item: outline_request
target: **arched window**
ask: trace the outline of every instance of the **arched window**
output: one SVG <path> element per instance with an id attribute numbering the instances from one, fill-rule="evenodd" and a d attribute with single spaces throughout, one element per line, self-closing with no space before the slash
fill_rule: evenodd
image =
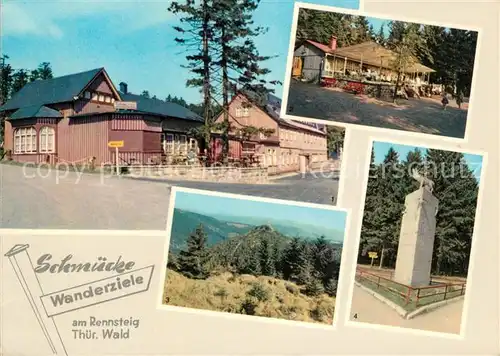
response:
<path id="1" fill-rule="evenodd" d="M 14 131 L 14 153 L 17 154 L 32 153 L 36 153 L 37 151 L 36 130 L 32 127 L 26 127 L 22 128 L 19 128 Z"/>
<path id="2" fill-rule="evenodd" d="M 54 128 L 46 126 L 45 126 L 40 129 L 39 137 L 40 141 L 40 153 L 54 153 L 55 151 L 55 132 Z"/>

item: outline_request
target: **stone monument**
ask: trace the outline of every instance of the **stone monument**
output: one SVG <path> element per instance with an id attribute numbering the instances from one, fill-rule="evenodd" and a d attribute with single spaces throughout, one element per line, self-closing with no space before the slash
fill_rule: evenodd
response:
<path id="1" fill-rule="evenodd" d="M 394 277 L 394 281 L 414 287 L 429 285 L 436 224 L 436 216 L 438 209 L 439 200 L 432 194 L 435 183 L 426 177 L 422 176 L 414 169 L 411 176 L 420 183 L 419 189 L 407 195 L 405 199 L 405 207 L 402 219 Z"/>

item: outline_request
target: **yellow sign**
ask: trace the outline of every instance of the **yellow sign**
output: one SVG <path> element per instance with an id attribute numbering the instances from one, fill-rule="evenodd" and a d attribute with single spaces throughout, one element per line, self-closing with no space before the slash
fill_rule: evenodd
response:
<path id="1" fill-rule="evenodd" d="M 374 259 L 378 257 L 378 256 L 377 252 L 368 252 L 369 258 L 370 258 Z"/>
<path id="2" fill-rule="evenodd" d="M 109 141 L 108 143 L 108 147 L 113 148 L 120 148 L 124 147 L 124 141 L 122 140 L 120 141 Z"/>

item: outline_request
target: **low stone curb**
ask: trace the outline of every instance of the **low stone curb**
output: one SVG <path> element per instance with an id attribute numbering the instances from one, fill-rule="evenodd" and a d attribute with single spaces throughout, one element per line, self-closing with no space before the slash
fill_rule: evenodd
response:
<path id="1" fill-rule="evenodd" d="M 393 309 L 402 317 L 407 320 L 413 319 L 415 317 L 425 313 L 443 306 L 463 299 L 465 296 L 460 296 L 452 298 L 442 301 L 423 306 L 411 312 L 406 311 L 405 309 L 369 288 L 364 286 L 355 280 L 355 285 L 359 287 Z"/>
<path id="2" fill-rule="evenodd" d="M 401 317 L 406 318 L 408 314 L 408 312 L 401 307 L 397 305 L 397 304 L 382 296 L 376 292 L 369 288 L 364 286 L 358 282 L 356 281 L 355 280 L 355 285 L 359 287 L 376 298 L 377 299 L 390 307 L 396 311 Z"/>
<path id="3" fill-rule="evenodd" d="M 458 296 L 449 299 L 423 306 L 409 313 L 406 317 L 406 319 L 411 319 L 417 316 L 425 313 L 443 306 L 460 300 L 464 299 L 464 296 Z"/>
<path id="4" fill-rule="evenodd" d="M 269 180 L 269 181 L 282 179 L 294 176 L 301 174 L 297 172 L 292 172 L 290 173 L 281 174 L 273 175 L 269 175 L 267 179 Z"/>
<path id="5" fill-rule="evenodd" d="M 272 180 L 264 181 L 238 180 L 218 180 L 202 179 L 198 179 L 182 177 L 158 177 L 132 176 L 134 175 L 128 176 L 124 174 L 119 177 L 121 178 L 143 181 L 154 182 L 169 183 L 173 181 L 180 182 L 197 182 L 201 183 L 224 184 L 239 184 L 262 185 L 267 185 L 274 184 L 270 181 Z"/>

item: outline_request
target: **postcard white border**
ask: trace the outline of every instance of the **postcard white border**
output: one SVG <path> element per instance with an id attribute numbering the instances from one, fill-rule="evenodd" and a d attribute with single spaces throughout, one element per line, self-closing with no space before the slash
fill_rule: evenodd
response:
<path id="1" fill-rule="evenodd" d="M 355 250 L 351 252 L 355 255 L 353 263 L 350 267 L 350 271 L 348 295 L 346 309 L 347 312 L 344 321 L 344 325 L 359 328 L 363 328 L 376 329 L 389 332 L 394 331 L 419 335 L 424 335 L 459 340 L 465 340 L 465 333 L 470 304 L 470 291 L 473 287 L 473 278 L 476 262 L 477 229 L 480 223 L 480 208 L 483 203 L 484 195 L 484 182 L 487 163 L 487 152 L 475 150 L 468 150 L 461 147 L 452 147 L 445 145 L 426 144 L 413 139 L 408 139 L 378 138 L 371 136 L 369 139 L 369 147 L 365 157 L 370 157 L 372 148 L 375 142 L 385 143 L 389 143 L 397 145 L 414 146 L 426 149 L 435 149 L 453 152 L 457 152 L 482 156 L 481 172 L 478 187 L 478 196 L 476 205 L 474 227 L 472 236 L 471 249 L 469 260 L 469 267 L 467 277 L 467 289 L 464 298 L 464 305 L 462 310 L 460 330 L 460 334 L 447 333 L 379 324 L 355 321 L 350 320 L 350 316 L 352 311 L 352 301 L 354 290 L 354 284 L 356 269 L 358 261 L 357 256 L 359 252 L 360 238 L 363 221 L 363 217 L 366 200 L 366 196 L 370 164 L 366 164 L 364 172 L 362 192 L 362 203 L 359 207 L 359 218 L 360 222 L 356 229 L 356 241 Z"/>
<path id="2" fill-rule="evenodd" d="M 156 309 L 173 312 L 184 312 L 192 314 L 226 318 L 238 320 L 259 322 L 284 324 L 299 327 L 306 327 L 329 330 L 334 330 L 337 328 L 338 316 L 338 309 L 342 302 L 342 295 L 346 295 L 342 291 L 342 281 L 346 279 L 346 265 L 341 262 L 346 260 L 347 254 L 345 246 L 349 241 L 350 209 L 341 208 L 331 205 L 301 202 L 236 194 L 219 192 L 211 190 L 204 190 L 188 188 L 176 186 L 172 186 L 167 217 L 167 221 L 166 240 L 164 246 L 163 259 L 161 263 L 160 280 L 160 286 L 158 290 L 157 304 Z M 341 212 L 346 213 L 343 244 L 340 265 L 338 285 L 338 292 L 335 299 L 335 309 L 332 325 L 265 317 L 235 314 L 236 313 L 223 312 L 168 305 L 162 304 L 167 269 L 168 257 L 176 195 L 177 192 L 191 193 L 203 195 L 262 202 L 285 205 L 289 205 Z"/>
<path id="3" fill-rule="evenodd" d="M 71 229 L 0 229 L 0 239 L 3 235 L 8 236 L 37 236 L 41 235 L 46 236 L 48 235 L 53 236 L 64 236 L 68 235 L 81 236 L 108 236 L 143 237 L 164 237 L 167 231 L 163 230 L 112 230 L 100 229 L 96 230 L 90 229 L 86 230 L 76 229 L 75 230 Z"/>
<path id="4" fill-rule="evenodd" d="M 481 49 L 482 37 L 482 29 L 472 26 L 465 27 L 461 25 L 431 21 L 425 21 L 399 16 L 394 17 L 390 15 L 363 11 L 364 7 L 363 0 L 360 0 L 359 10 L 349 9 L 323 5 L 318 5 L 300 2 L 295 2 L 294 7 L 288 52 L 284 79 L 283 84 L 282 102 L 280 110 L 282 118 L 294 120 L 306 121 L 337 126 L 348 128 L 353 128 L 366 130 L 375 133 L 400 133 L 405 135 L 410 138 L 416 138 L 429 137 L 427 138 L 453 143 L 468 142 L 470 127 L 470 120 L 474 111 L 474 97 L 476 96 L 477 78 L 477 69 L 479 65 L 479 54 Z M 301 8 L 360 16 L 371 17 L 386 20 L 394 20 L 436 26 L 452 28 L 462 30 L 476 31 L 478 34 L 474 58 L 474 63 L 472 75 L 471 90 L 472 95 L 469 99 L 469 106 L 467 113 L 463 138 L 452 137 L 443 135 L 432 134 L 372 126 L 360 124 L 356 124 L 320 119 L 301 117 L 287 114 L 288 99 L 290 86 L 298 19 L 299 12 Z"/>
<path id="5" fill-rule="evenodd" d="M 352 136 L 352 130 L 343 127 L 344 131 L 344 139 L 342 145 L 342 149 L 341 164 L 339 173 L 339 177 L 337 191 L 337 195 L 335 203 L 335 206 L 340 208 L 343 206 L 342 202 L 344 195 L 340 193 L 344 191 L 345 180 L 348 174 L 348 164 L 347 164 L 349 152 L 353 150 L 346 150 L 348 146 Z M 335 125 L 329 124 L 329 126 L 337 126 Z"/>

